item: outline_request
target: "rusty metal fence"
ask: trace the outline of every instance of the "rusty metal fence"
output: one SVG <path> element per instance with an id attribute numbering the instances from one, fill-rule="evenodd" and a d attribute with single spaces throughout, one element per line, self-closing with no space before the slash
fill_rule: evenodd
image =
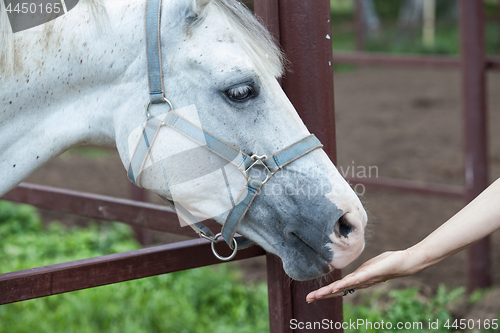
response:
<path id="1" fill-rule="evenodd" d="M 254 0 L 255 12 L 265 23 L 282 46 L 293 70 L 282 82 L 285 91 L 308 127 L 322 141 L 329 156 L 334 160 L 336 155 L 335 146 L 332 53 L 331 42 L 324 37 L 331 34 L 329 0 L 306 1 L 300 0 Z M 195 239 L 171 244 L 151 247 L 138 250 L 25 270 L 0 275 L 0 304 L 5 304 L 172 272 L 220 263 L 212 254 L 209 241 Z M 11 201 L 25 203 L 40 207 L 102 220 L 119 221 L 138 227 L 195 237 L 191 228 L 181 228 L 173 211 L 166 207 L 142 202 L 37 185 L 23 183 L 1 198 Z M 234 260 L 266 255 L 269 298 L 270 332 L 292 332 L 290 321 L 293 317 L 299 321 L 320 321 L 325 319 L 337 322 L 342 321 L 342 299 L 331 299 L 309 305 L 305 301 L 305 294 L 318 287 L 318 282 L 303 282 L 291 281 L 284 273 L 280 259 L 255 246 L 245 250 L 239 251 Z M 339 270 L 321 282 L 328 283 L 341 276 Z M 206 225 L 216 229 L 216 223 L 212 221 Z"/>
<path id="2" fill-rule="evenodd" d="M 460 15 L 459 20 L 461 49 L 459 57 L 436 56 L 393 56 L 385 54 L 372 54 L 363 52 L 347 53 L 334 53 L 333 58 L 334 63 L 339 63 L 361 65 L 445 68 L 461 70 L 463 115 L 465 186 L 454 186 L 442 184 L 423 183 L 409 180 L 381 178 L 377 179 L 361 179 L 349 178 L 349 182 L 362 184 L 372 187 L 410 192 L 428 195 L 443 196 L 463 200 L 468 203 L 484 190 L 489 185 L 488 172 L 487 111 L 486 104 L 486 70 L 500 70 L 500 58 L 486 58 L 484 0 L 458 0 L 460 8 Z M 491 286 L 492 282 L 491 265 L 491 251 L 490 238 L 488 237 L 468 248 L 468 290 L 472 292 L 476 288 L 485 288 Z M 356 0 L 356 10 L 357 48 L 360 49 L 364 43 L 360 32 L 363 28 L 362 17 L 360 11 L 361 1 Z"/>

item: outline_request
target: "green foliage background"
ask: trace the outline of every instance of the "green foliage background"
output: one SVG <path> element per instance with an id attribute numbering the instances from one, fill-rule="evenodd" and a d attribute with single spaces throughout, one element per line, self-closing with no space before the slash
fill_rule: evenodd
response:
<path id="1" fill-rule="evenodd" d="M 346 330 L 346 332 L 392 332 L 396 331 L 401 332 L 449 332 L 451 331 L 443 326 L 449 319 L 450 326 L 454 320 L 450 312 L 449 308 L 464 295 L 464 288 L 459 288 L 451 290 L 447 290 L 443 285 L 437 291 L 436 295 L 426 300 L 419 297 L 419 289 L 413 288 L 398 290 L 392 290 L 385 296 L 381 291 L 367 297 L 361 305 L 355 306 L 348 304 L 344 304 L 344 316 L 347 318 L 361 318 L 373 324 L 382 321 L 389 322 L 393 325 L 392 329 L 382 329 L 378 330 L 372 329 L 368 326 L 353 330 Z M 421 330 L 416 329 L 402 330 L 395 329 L 397 323 L 421 323 Z M 429 322 L 433 323 L 437 320 L 440 322 L 438 330 L 433 330 L 429 329 Z"/>
<path id="2" fill-rule="evenodd" d="M 195 269 L 63 294 L 0 306 L 0 333 L 112 332 L 129 333 L 152 332 L 199 333 L 212 332 L 225 333 L 233 332 L 250 333 L 269 332 L 267 286 L 265 282 L 249 285 L 244 283 L 240 272 L 235 266 L 221 264 L 216 266 Z M 54 221 L 44 228 L 34 208 L 0 201 L 0 273 L 8 272 L 131 250 L 139 248 L 129 227 L 118 223 L 95 225 L 85 228 L 76 227 L 68 228 Z M 442 286 L 435 296 L 424 300 L 418 296 L 418 289 L 393 290 L 387 295 L 377 293 L 365 297 L 363 303 L 355 306 L 345 303 L 344 308 L 344 321 L 362 319 L 373 322 L 421 322 L 425 325 L 430 321 L 452 319 L 449 307 L 463 295 L 463 289 L 447 290 Z M 344 332 L 378 332 L 364 329 L 357 330 L 348 329 Z M 473 301 L 477 301 L 485 295 L 476 294 Z M 441 326 L 440 332 L 449 332 Z"/>
<path id="3" fill-rule="evenodd" d="M 267 287 L 265 283 L 245 285 L 239 272 L 224 264 L 213 267 L 206 267 L 74 292 L 0 306 L 0 332 L 11 333 L 16 332 L 121 332 L 139 333 L 144 332 L 241 332 L 245 333 L 268 332 Z M 8 272 L 57 263 L 131 250 L 139 248 L 127 226 L 116 223 L 99 226 L 93 225 L 87 228 L 67 228 L 58 223 L 52 223 L 45 229 L 34 209 L 25 205 L 17 205 L 0 201 L 0 273 Z"/>
<path id="4" fill-rule="evenodd" d="M 460 50 L 460 38 L 457 19 L 450 16 L 450 8 L 456 0 L 436 0 L 436 21 L 435 44 L 431 46 L 426 46 L 422 44 L 421 28 L 417 27 L 409 31 L 401 31 L 397 26 L 398 13 L 404 0 L 374 0 L 375 7 L 381 22 L 381 28 L 378 33 L 366 39 L 365 51 L 398 54 L 424 54 L 447 55 L 457 55 Z M 354 0 L 330 0 L 331 7 L 332 39 L 333 51 L 355 51 L 354 5 Z M 500 4 L 500 0 L 484 0 L 486 17 L 485 29 L 486 37 L 486 49 L 488 54 L 498 54 L 500 50 L 500 30 L 497 18 Z"/>

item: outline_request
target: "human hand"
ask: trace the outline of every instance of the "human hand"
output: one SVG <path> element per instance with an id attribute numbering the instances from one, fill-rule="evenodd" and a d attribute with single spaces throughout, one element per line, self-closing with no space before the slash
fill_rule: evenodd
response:
<path id="1" fill-rule="evenodd" d="M 305 300 L 309 303 L 317 300 L 323 298 L 335 297 L 343 295 L 345 290 L 358 289 L 364 289 L 381 282 L 399 277 L 410 275 L 416 272 L 415 268 L 412 265 L 409 252 L 405 251 L 385 252 L 378 256 L 373 258 L 362 265 L 355 271 L 342 279 L 334 282 L 327 286 L 323 287 L 308 294 Z"/>

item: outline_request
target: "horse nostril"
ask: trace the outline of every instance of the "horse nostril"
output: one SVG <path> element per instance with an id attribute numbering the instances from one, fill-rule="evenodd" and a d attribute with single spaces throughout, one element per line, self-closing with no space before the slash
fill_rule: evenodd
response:
<path id="1" fill-rule="evenodd" d="M 343 236 L 341 237 L 347 238 L 350 233 L 354 230 L 354 227 L 349 223 L 345 217 L 345 215 L 341 216 L 343 217 L 340 217 L 335 227 L 335 231 L 338 236 Z"/>

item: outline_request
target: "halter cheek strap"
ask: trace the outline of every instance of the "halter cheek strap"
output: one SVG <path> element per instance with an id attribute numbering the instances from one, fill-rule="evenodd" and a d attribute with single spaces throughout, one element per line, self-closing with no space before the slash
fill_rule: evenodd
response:
<path id="1" fill-rule="evenodd" d="M 150 1 L 147 1 L 146 10 L 146 42 L 147 58 L 148 78 L 150 93 L 150 100 L 152 104 L 164 103 L 165 99 L 162 68 L 161 53 L 161 42 L 160 38 L 161 34 L 161 6 L 162 0 L 154 0 Z"/>
<path id="2" fill-rule="evenodd" d="M 235 237 L 237 229 L 263 185 L 282 168 L 296 159 L 322 146 L 319 140 L 313 135 L 309 135 L 269 157 L 254 155 L 250 156 L 192 123 L 175 112 L 170 102 L 165 98 L 161 60 L 160 28 L 161 16 L 161 0 L 148 0 L 146 10 L 146 45 L 150 99 L 147 110 L 147 121 L 132 157 L 128 169 L 128 177 L 135 184 L 140 187 L 140 180 L 145 164 L 158 133 L 161 127 L 166 126 L 174 129 L 200 145 L 238 167 L 246 179 L 246 184 L 240 192 L 237 202 L 230 210 L 220 233 L 215 235 L 186 209 L 179 204 L 175 204 L 176 211 L 186 218 L 201 237 L 208 239 L 212 242 L 212 249 L 216 257 L 222 260 L 228 260 L 233 258 L 238 248 L 243 248 L 253 245 L 254 242 L 242 237 Z M 150 116 L 149 111 L 150 104 L 168 103 L 170 110 L 162 120 Z M 214 246 L 221 234 L 233 252 L 230 257 L 222 257 L 216 251 Z M 250 174 L 251 168 L 260 167 L 264 169 L 266 175 L 264 180 L 252 178 Z M 167 202 L 173 205 L 172 201 Z"/>

